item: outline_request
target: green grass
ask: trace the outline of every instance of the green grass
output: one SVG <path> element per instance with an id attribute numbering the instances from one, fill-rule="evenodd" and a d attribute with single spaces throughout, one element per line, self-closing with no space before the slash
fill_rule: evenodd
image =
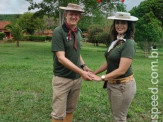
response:
<path id="1" fill-rule="evenodd" d="M 20 47 L 16 47 L 16 44 L 11 43 L 5 44 L 0 43 L 0 122 L 49 122 L 51 118 L 50 116 L 51 110 L 52 93 L 51 82 L 53 74 L 53 67 L 52 54 L 50 50 L 51 46 L 49 42 L 44 43 L 32 42 L 20 42 Z M 143 52 L 138 48 L 135 58 L 133 62 L 133 68 L 136 81 L 137 85 L 137 92 L 128 112 L 128 122 L 147 122 L 151 121 L 151 104 L 152 100 L 151 98 L 152 94 L 148 88 L 156 87 L 151 82 L 151 62 L 155 59 L 144 58 Z M 110 111 L 110 107 L 108 101 L 106 90 L 102 89 L 103 82 L 87 81 L 83 81 L 82 88 L 77 108 L 74 114 L 74 122 L 111 122 L 113 119 Z M 95 47 L 91 44 L 87 43 L 83 43 L 82 50 L 82 55 L 86 63 L 90 68 L 94 70 L 98 68 L 105 60 L 104 55 L 106 48 L 103 44 L 98 47 Z M 162 83 L 163 75 L 162 77 L 163 71 L 162 69 L 163 65 L 163 49 L 162 47 L 159 51 L 158 67 L 159 81 L 158 88 L 159 86 L 158 99 L 158 107 L 160 112 L 163 112 L 163 81 Z M 159 117 L 159 121 L 163 120 L 162 113 Z"/>

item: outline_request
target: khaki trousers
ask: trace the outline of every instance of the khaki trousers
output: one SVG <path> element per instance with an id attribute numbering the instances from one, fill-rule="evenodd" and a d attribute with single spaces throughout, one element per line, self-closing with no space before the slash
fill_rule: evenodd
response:
<path id="1" fill-rule="evenodd" d="M 136 85 L 134 77 L 130 82 L 118 84 L 114 84 L 108 83 L 107 90 L 108 96 L 110 103 L 111 111 L 113 115 L 114 119 L 114 122 L 126 122 L 127 118 L 127 115 L 129 107 L 136 92 Z"/>
<path id="2" fill-rule="evenodd" d="M 80 92 L 80 90 L 82 82 L 82 78 L 79 78 L 74 80 L 61 77 L 55 76 L 54 76 L 52 81 L 53 95 L 52 106 L 52 110 L 51 114 L 52 118 L 59 120 L 63 120 L 66 116 L 66 113 L 73 113 L 75 111 L 78 99 Z"/>

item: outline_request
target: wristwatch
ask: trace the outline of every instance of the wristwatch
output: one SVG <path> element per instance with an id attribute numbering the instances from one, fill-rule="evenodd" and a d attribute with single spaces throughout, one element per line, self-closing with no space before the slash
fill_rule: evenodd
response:
<path id="1" fill-rule="evenodd" d="M 105 79 L 105 75 L 102 75 L 101 78 L 104 82 Z"/>
<path id="2" fill-rule="evenodd" d="M 86 65 L 87 64 L 82 64 L 81 66 L 82 70 Z"/>

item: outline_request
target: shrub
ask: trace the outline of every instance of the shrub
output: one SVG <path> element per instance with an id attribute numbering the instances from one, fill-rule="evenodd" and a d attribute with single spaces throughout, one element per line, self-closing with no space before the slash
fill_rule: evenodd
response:
<path id="1" fill-rule="evenodd" d="M 4 33 L 0 32 L 0 40 L 4 40 L 2 39 L 7 35 Z"/>
<path id="2" fill-rule="evenodd" d="M 89 27 L 88 34 L 88 42 L 94 43 L 97 47 L 98 45 L 98 43 L 103 43 L 107 45 L 107 47 L 110 41 L 109 38 L 109 34 L 107 30 L 109 29 L 104 28 L 99 25 L 93 25 Z"/>
<path id="3" fill-rule="evenodd" d="M 51 41 L 52 39 L 52 37 L 51 36 L 47 36 L 46 39 L 46 40 Z"/>
<path id="4" fill-rule="evenodd" d="M 37 35 L 25 35 L 23 38 L 24 41 L 33 41 L 42 42 L 47 40 L 51 41 L 52 39 L 53 38 L 49 36 Z"/>

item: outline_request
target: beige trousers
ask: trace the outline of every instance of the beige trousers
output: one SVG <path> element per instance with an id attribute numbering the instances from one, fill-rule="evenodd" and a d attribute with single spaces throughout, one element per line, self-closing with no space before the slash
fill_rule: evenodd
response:
<path id="1" fill-rule="evenodd" d="M 127 120 L 127 115 L 129 107 L 136 92 L 136 86 L 135 79 L 134 79 L 129 82 L 120 84 L 114 84 L 108 83 L 107 90 L 109 100 L 112 114 L 113 114 L 114 120 L 114 122 L 126 122 Z"/>
<path id="2" fill-rule="evenodd" d="M 82 78 L 79 78 L 74 80 L 61 77 L 55 76 L 54 76 L 52 81 L 53 95 L 52 106 L 52 110 L 51 114 L 52 118 L 59 120 L 63 120 L 66 116 L 66 113 L 73 113 L 75 111 L 78 99 L 80 92 L 80 90 L 82 82 Z"/>

